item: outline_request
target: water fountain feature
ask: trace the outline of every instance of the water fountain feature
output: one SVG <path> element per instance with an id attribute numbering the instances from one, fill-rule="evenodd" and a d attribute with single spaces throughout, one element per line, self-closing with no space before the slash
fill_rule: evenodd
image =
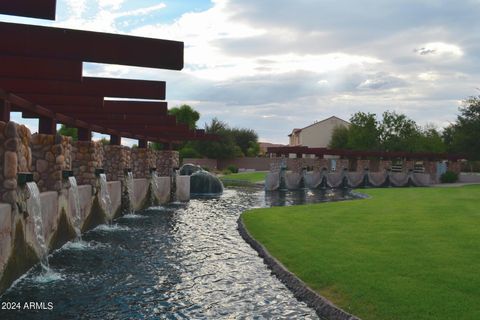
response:
<path id="1" fill-rule="evenodd" d="M 192 196 L 203 196 L 201 195 L 210 196 L 214 196 L 219 195 L 223 193 L 224 188 L 223 184 L 219 178 L 212 174 L 208 172 L 203 170 L 199 170 L 190 176 L 190 192 Z"/>
<path id="2" fill-rule="evenodd" d="M 32 215 L 34 227 L 34 231 L 36 238 L 37 243 L 41 251 L 40 254 L 40 261 L 42 269 L 45 273 L 49 270 L 48 251 L 44 234 L 44 228 L 43 224 L 42 211 L 40 199 L 40 192 L 36 183 L 34 182 L 27 182 L 26 185 L 29 195 L 27 202 L 27 212 Z"/>
<path id="3" fill-rule="evenodd" d="M 128 212 L 126 213 L 133 214 L 134 210 L 134 203 L 135 199 L 134 190 L 134 183 L 133 174 L 131 170 L 127 169 L 126 173 L 125 174 L 125 188 L 126 194 L 128 201 Z"/>
<path id="4" fill-rule="evenodd" d="M 352 197 L 342 190 L 331 191 L 311 190 L 262 192 L 257 190 L 237 189 L 227 189 L 220 197 L 192 200 L 188 203 L 175 203 L 138 212 L 145 219 L 119 219 L 117 229 L 99 227 L 85 234 L 83 238 L 85 245 L 81 246 L 68 245 L 57 251 L 49 258 L 53 268 L 62 270 L 62 279 L 42 284 L 35 280 L 35 270 L 20 280 L 0 298 L 3 301 L 23 301 L 30 299 L 54 302 L 54 311 L 41 313 L 42 319 L 74 318 L 80 315 L 89 319 L 172 318 L 268 318 L 317 319 L 315 312 L 294 298 L 293 294 L 273 275 L 256 252 L 242 239 L 237 230 L 237 220 L 241 212 L 250 208 L 277 205 L 286 205 L 346 199 Z M 38 318 L 38 312 L 25 310 L 21 313 L 6 310 L 5 318 L 26 320 Z"/>
<path id="5" fill-rule="evenodd" d="M 71 196 L 72 194 L 75 213 L 73 216 L 74 219 L 73 224 L 77 237 L 78 240 L 81 240 L 81 225 L 82 219 L 81 212 L 80 199 L 77 182 L 75 177 L 71 175 L 68 179 L 70 184 Z"/>
<path id="6" fill-rule="evenodd" d="M 112 216 L 113 207 L 112 209 L 112 202 L 110 197 L 106 175 L 105 173 L 100 173 L 99 175 L 100 189 L 100 200 L 102 204 L 103 209 L 105 210 L 109 218 L 110 217 Z M 110 219 L 109 222 L 111 222 Z"/>

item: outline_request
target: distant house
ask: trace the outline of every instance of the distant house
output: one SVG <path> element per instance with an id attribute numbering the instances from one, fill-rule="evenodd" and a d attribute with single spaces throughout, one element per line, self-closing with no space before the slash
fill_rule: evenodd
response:
<path id="1" fill-rule="evenodd" d="M 289 136 L 289 146 L 297 146 L 316 147 L 316 148 L 320 147 L 327 148 L 331 140 L 334 129 L 339 126 L 349 127 L 350 123 L 346 121 L 335 116 L 333 116 L 328 118 L 314 123 L 306 127 L 300 129 L 296 127 Z"/>
<path id="2" fill-rule="evenodd" d="M 264 156 L 266 154 L 267 150 L 267 148 L 272 147 L 282 147 L 286 145 L 281 144 L 277 144 L 265 142 L 259 142 L 259 146 L 260 152 L 258 153 L 262 156 Z"/>

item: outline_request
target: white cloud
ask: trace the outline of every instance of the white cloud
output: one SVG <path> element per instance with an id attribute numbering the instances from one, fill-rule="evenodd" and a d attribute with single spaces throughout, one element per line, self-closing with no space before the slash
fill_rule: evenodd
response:
<path id="1" fill-rule="evenodd" d="M 424 56 L 436 56 L 446 58 L 444 57 L 449 57 L 456 58 L 460 57 L 464 54 L 462 50 L 459 46 L 442 42 L 432 42 L 426 44 L 419 48 L 415 49 L 418 54 Z"/>

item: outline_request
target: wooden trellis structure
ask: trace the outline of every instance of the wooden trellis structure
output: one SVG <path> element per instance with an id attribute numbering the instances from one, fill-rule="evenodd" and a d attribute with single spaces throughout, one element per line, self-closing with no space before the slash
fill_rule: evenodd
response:
<path id="1" fill-rule="evenodd" d="M 175 70 L 181 70 L 183 66 L 183 54 L 184 46 L 182 42 L 77 30 L 0 22 L 0 36 L 3 40 L 0 52 L 0 121 L 10 121 L 10 111 L 22 112 L 23 118 L 39 118 L 39 133 L 55 134 L 57 123 L 78 128 L 79 140 L 86 141 L 91 139 L 92 131 L 111 135 L 111 144 L 120 144 L 121 137 L 139 139 L 139 147 L 146 147 L 148 141 L 162 142 L 169 144 L 187 140 L 217 139 L 212 135 L 208 135 L 202 130 L 191 130 L 185 125 L 176 123 L 176 118 L 167 114 L 167 103 L 159 100 L 165 100 L 165 81 L 119 79 L 90 77 L 83 77 L 83 62 L 90 62 Z M 0 4 L 0 13 L 48 19 L 55 19 L 56 0 L 17 0 Z M 115 100 L 118 98 L 126 98 L 131 100 Z"/>

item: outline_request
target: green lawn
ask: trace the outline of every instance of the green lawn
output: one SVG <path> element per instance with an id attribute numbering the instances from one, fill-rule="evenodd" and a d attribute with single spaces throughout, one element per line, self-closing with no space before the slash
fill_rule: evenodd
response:
<path id="1" fill-rule="evenodd" d="M 360 190 L 372 197 L 371 199 L 290 207 L 280 207 L 250 210 L 241 216 L 250 233 L 289 269 L 315 290 L 342 308 L 364 319 L 404 319 L 408 320 L 431 319 L 480 319 L 480 185 L 455 188 L 413 188 Z"/>
<path id="2" fill-rule="evenodd" d="M 223 180 L 235 180 L 244 181 L 252 183 L 260 182 L 265 180 L 266 174 L 269 172 L 265 171 L 258 171 L 254 172 L 246 172 L 231 174 L 225 175 L 220 178 Z"/>

